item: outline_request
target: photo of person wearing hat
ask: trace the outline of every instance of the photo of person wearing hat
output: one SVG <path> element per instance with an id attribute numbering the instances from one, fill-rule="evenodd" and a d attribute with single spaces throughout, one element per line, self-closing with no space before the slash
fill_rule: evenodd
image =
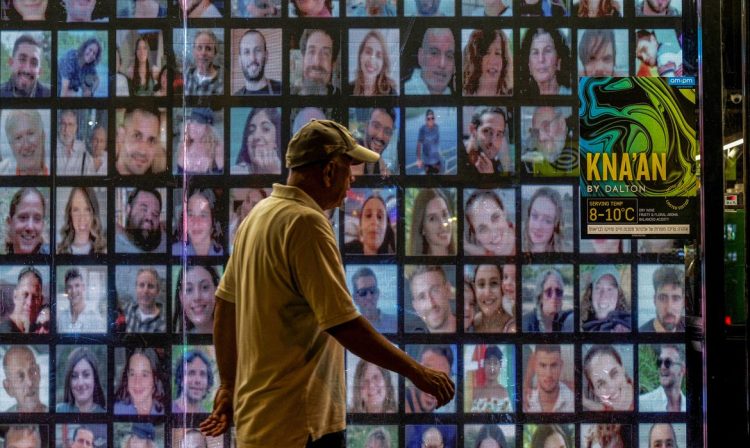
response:
<path id="1" fill-rule="evenodd" d="M 163 437 L 157 437 L 157 432 L 162 433 L 161 428 L 157 428 L 153 423 L 137 422 L 131 424 L 125 423 L 115 424 L 115 440 L 117 440 L 117 433 L 121 434 L 120 445 L 124 448 L 159 448 L 163 447 Z"/>
<path id="2" fill-rule="evenodd" d="M 223 131 L 223 111 L 219 109 L 215 111 L 206 107 L 184 110 L 178 108 L 174 109 L 174 131 L 173 135 L 174 153 L 174 174 L 222 174 L 224 162 Z"/>
<path id="3" fill-rule="evenodd" d="M 632 328 L 630 289 L 629 281 L 630 277 L 630 266 L 621 267 L 614 265 L 598 265 L 596 266 L 581 266 L 581 321 L 582 331 L 599 332 L 630 332 Z M 593 268 L 593 271 L 586 272 L 586 268 Z"/>
<path id="4" fill-rule="evenodd" d="M 346 409 L 344 348 L 363 359 L 407 377 L 414 385 L 435 398 L 436 407 L 441 407 L 452 399 L 456 388 L 448 375 L 421 365 L 380 335 L 357 310 L 348 289 L 335 236 L 324 211 L 341 206 L 353 180 L 351 166 L 364 162 L 376 163 L 380 155 L 358 144 L 346 127 L 330 120 L 311 120 L 293 136 L 286 150 L 286 167 L 290 170 L 286 185 L 274 184 L 271 196 L 260 201 L 237 229 L 233 250 L 216 293 L 214 342 L 220 381 L 212 413 L 199 427 L 205 435 L 217 436 L 227 431 L 234 417 L 238 445 L 327 447 L 345 445 Z"/>

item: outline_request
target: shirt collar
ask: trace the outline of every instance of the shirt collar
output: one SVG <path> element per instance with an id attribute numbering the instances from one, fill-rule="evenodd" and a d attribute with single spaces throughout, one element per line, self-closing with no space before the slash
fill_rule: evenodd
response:
<path id="1" fill-rule="evenodd" d="M 325 214 L 323 210 L 308 194 L 298 187 L 274 183 L 273 186 L 272 196 L 279 198 L 291 200 L 298 202 L 305 206 L 312 208 L 322 214 Z"/>

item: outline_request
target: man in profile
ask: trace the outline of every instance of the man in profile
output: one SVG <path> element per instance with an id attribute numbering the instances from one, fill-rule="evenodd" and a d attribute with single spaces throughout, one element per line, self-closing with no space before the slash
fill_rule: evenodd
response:
<path id="1" fill-rule="evenodd" d="M 330 31 L 321 29 L 305 29 L 301 35 L 299 48 L 302 56 L 302 78 L 290 88 L 292 95 L 336 95 L 340 93 L 340 89 L 332 84 L 333 69 L 338 55 L 338 42 Z"/>
<path id="2" fill-rule="evenodd" d="M 578 154 L 574 149 L 571 141 L 572 133 L 567 122 L 567 117 L 571 114 L 562 107 L 540 106 L 534 110 L 530 129 L 521 158 L 527 173 L 539 176 L 578 176 Z"/>
<path id="3" fill-rule="evenodd" d="M 677 440 L 674 428 L 671 423 L 654 423 L 649 430 L 648 443 L 648 448 L 678 448 Z"/>
<path id="4" fill-rule="evenodd" d="M 40 401 L 40 387 L 41 372 L 32 349 L 24 345 L 11 345 L 7 350 L 3 358 L 3 368 L 5 377 L 3 381 L 3 387 L 8 396 L 15 399 L 16 403 L 2 412 L 11 413 L 47 413 L 49 408 Z"/>
<path id="5" fill-rule="evenodd" d="M 411 76 L 404 84 L 404 93 L 410 95 L 450 95 L 453 90 L 453 83 L 455 68 L 455 42 L 452 30 L 448 28 L 429 28 L 424 32 L 422 43 L 418 50 L 417 59 L 419 68 L 414 69 Z"/>
<path id="6" fill-rule="evenodd" d="M 430 333 L 454 333 L 456 329 L 456 319 L 451 308 L 451 288 L 442 266 L 430 265 L 422 265 L 416 267 L 409 277 L 409 282 L 411 294 L 411 304 L 416 313 L 422 321 L 426 330 Z"/>
<path id="7" fill-rule="evenodd" d="M 475 112 L 472 116 L 469 126 L 469 141 L 466 148 L 470 165 L 475 168 L 477 173 L 486 174 L 510 172 L 512 168 L 505 139 L 505 135 L 507 128 L 507 119 L 505 109 L 498 107 L 485 107 Z"/>
<path id="8" fill-rule="evenodd" d="M 92 132 L 89 143 L 89 150 L 92 157 L 92 175 L 97 175 L 106 176 L 108 168 L 107 145 L 107 130 L 101 125 L 97 125 Z"/>
<path id="9" fill-rule="evenodd" d="M 56 174 L 69 176 L 78 175 L 90 175 L 93 171 L 93 160 L 86 150 L 84 142 L 77 138 L 78 122 L 78 116 L 75 111 L 68 109 L 61 111 L 59 116 L 57 149 L 56 156 Z"/>
<path id="10" fill-rule="evenodd" d="M 442 372 L 446 375 L 450 375 L 454 360 L 453 352 L 450 346 L 446 345 L 423 345 L 418 356 L 418 362 L 423 366 Z M 405 413 L 428 413 L 436 411 L 438 402 L 436 398 L 428 393 L 420 390 L 409 383 L 405 390 Z M 452 402 L 443 407 L 440 412 L 454 412 Z"/>
<path id="11" fill-rule="evenodd" d="M 382 154 L 388 146 L 395 130 L 394 128 L 396 117 L 395 109 L 378 107 L 371 109 L 370 115 L 364 135 L 363 145 L 381 155 L 381 157 L 378 162 L 370 163 L 366 162 L 352 167 L 352 175 L 372 174 L 385 176 L 390 174 L 388 167 L 382 156 Z"/>
<path id="12" fill-rule="evenodd" d="M 154 252 L 163 253 L 166 249 L 166 233 L 162 231 L 161 224 L 162 197 L 158 190 L 147 188 L 136 188 L 129 193 L 125 210 L 126 222 L 124 228 L 117 228 L 115 251 L 122 253 L 131 253 Z"/>
<path id="13" fill-rule="evenodd" d="M 11 425 L 6 432 L 4 438 L 4 448 L 41 448 L 42 444 L 41 437 L 38 425 Z M 71 447 L 75 448 L 79 447 Z"/>
<path id="14" fill-rule="evenodd" d="M 245 32 L 240 40 L 239 47 L 239 56 L 238 61 L 242 71 L 245 81 L 245 85 L 234 93 L 234 95 L 281 95 L 281 85 L 280 81 L 270 79 L 265 76 L 265 69 L 268 56 L 266 41 L 264 35 L 259 31 L 254 29 L 250 29 Z"/>
<path id="15" fill-rule="evenodd" d="M 198 30 L 193 38 L 192 53 L 192 58 L 193 66 L 189 68 L 185 74 L 185 95 L 219 95 L 223 94 L 223 86 L 224 84 L 222 67 L 215 62 L 219 51 L 219 43 L 218 38 L 213 31 L 206 29 Z"/>
<path id="16" fill-rule="evenodd" d="M 117 156 L 115 164 L 117 171 L 120 175 L 138 175 L 155 174 L 163 171 L 163 147 L 161 139 L 160 114 L 158 109 L 135 108 L 126 110 L 124 116 L 123 121 L 117 132 L 117 147 L 116 152 Z"/>
<path id="17" fill-rule="evenodd" d="M 656 316 L 640 326 L 639 331 L 644 332 L 672 333 L 685 331 L 685 317 L 684 271 L 674 266 L 660 266 L 654 272 L 652 278 L 654 289 L 654 295 L 653 300 Z"/>
<path id="18" fill-rule="evenodd" d="M 671 0 L 640 0 L 636 7 L 636 16 L 679 16 L 680 12 L 675 7 L 671 6 Z"/>
<path id="19" fill-rule="evenodd" d="M 99 311 L 90 306 L 85 298 L 86 288 L 82 274 L 78 268 L 70 268 L 64 273 L 65 295 L 69 302 L 68 310 L 63 310 L 58 307 L 57 320 L 57 329 L 58 333 L 107 333 L 106 321 Z"/>
<path id="20" fill-rule="evenodd" d="M 203 352 L 199 350 L 191 350 L 183 354 L 175 369 L 174 378 L 177 397 L 172 404 L 172 414 L 193 413 L 201 413 L 205 412 L 205 401 L 214 384 L 213 370 L 208 356 Z"/>
<path id="21" fill-rule="evenodd" d="M 50 97 L 51 93 L 50 86 L 46 85 L 39 80 L 42 62 L 42 50 L 41 45 L 35 38 L 28 34 L 23 34 L 16 39 L 13 45 L 12 54 L 8 61 L 10 69 L 10 78 L 4 83 L 0 85 L 0 97 L 9 98 L 35 98 Z"/>
<path id="22" fill-rule="evenodd" d="M 524 377 L 528 380 L 524 386 L 524 412 L 574 412 L 574 393 L 567 385 L 560 380 L 564 362 L 561 355 L 561 348 L 559 344 L 549 345 L 537 344 L 526 367 L 532 371 Z"/>
<path id="23" fill-rule="evenodd" d="M 92 429 L 84 425 L 79 425 L 81 426 L 77 426 L 73 433 L 72 444 L 69 448 L 90 448 L 94 447 L 94 443 L 95 437 L 94 433 Z"/>
<path id="24" fill-rule="evenodd" d="M 659 348 L 658 358 L 656 360 L 660 386 L 655 389 L 639 396 L 639 411 L 644 412 L 686 412 L 686 397 L 682 392 L 683 379 L 686 371 L 683 346 L 672 344 L 662 344 Z"/>
<path id="25" fill-rule="evenodd" d="M 222 14 L 212 2 L 211 0 L 178 0 L 178 4 L 185 15 L 189 18 L 221 18 Z"/>
<path id="26" fill-rule="evenodd" d="M 380 291 L 377 278 L 373 270 L 368 267 L 361 267 L 352 275 L 351 280 L 353 288 L 352 296 L 357 307 L 361 314 L 374 326 L 376 330 L 382 333 L 395 333 L 397 330 L 397 320 L 395 315 L 383 312 L 378 306 L 378 302 L 380 297 Z"/>

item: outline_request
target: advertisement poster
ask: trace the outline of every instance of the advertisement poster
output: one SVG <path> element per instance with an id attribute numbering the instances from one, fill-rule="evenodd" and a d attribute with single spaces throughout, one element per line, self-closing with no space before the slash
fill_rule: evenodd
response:
<path id="1" fill-rule="evenodd" d="M 581 234 L 582 238 L 620 237 L 625 238 L 695 238 L 698 206 L 699 170 L 699 149 L 696 133 L 696 96 L 693 78 L 666 78 L 644 77 L 603 78 L 581 77 L 579 85 Z"/>

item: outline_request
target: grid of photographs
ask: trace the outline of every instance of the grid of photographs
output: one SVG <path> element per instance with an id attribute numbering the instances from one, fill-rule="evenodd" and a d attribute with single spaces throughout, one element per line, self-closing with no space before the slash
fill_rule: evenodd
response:
<path id="1" fill-rule="evenodd" d="M 233 447 L 235 435 L 207 439 L 195 429 L 210 410 L 219 380 L 212 341 L 214 293 L 232 248 L 238 224 L 286 177 L 284 150 L 293 133 L 313 118 L 332 118 L 345 124 L 360 142 L 381 154 L 380 162 L 352 167 L 357 178 L 342 207 L 328 213 L 343 255 L 347 283 L 357 308 L 388 339 L 423 364 L 447 372 L 457 384 L 457 397 L 443 409 L 405 379 L 347 353 L 347 447 L 615 447 L 690 446 L 700 438 L 701 361 L 688 340 L 689 322 L 700 310 L 691 240 L 579 239 L 577 79 L 581 76 L 697 76 L 696 2 L 687 0 L 4 0 L 0 5 L 0 249 L 0 381 L 0 441 L 63 448 L 118 446 Z"/>

